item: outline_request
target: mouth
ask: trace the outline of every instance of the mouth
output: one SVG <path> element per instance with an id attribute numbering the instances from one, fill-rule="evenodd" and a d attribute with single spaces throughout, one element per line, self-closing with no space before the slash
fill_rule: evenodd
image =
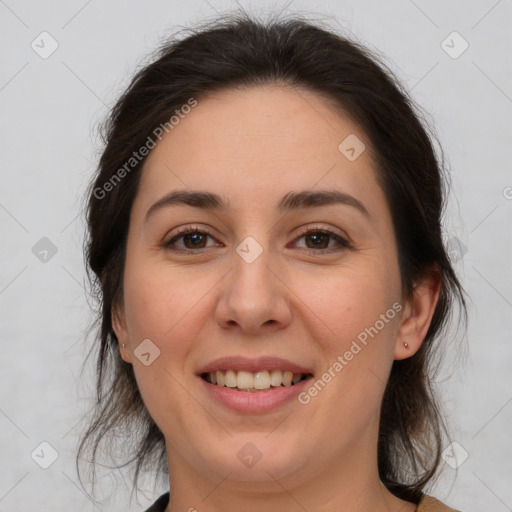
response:
<path id="1" fill-rule="evenodd" d="M 248 414 L 263 414 L 299 403 L 297 397 L 310 383 L 314 379 L 312 369 L 278 357 L 266 356 L 255 358 L 237 356 L 220 358 L 200 368 L 196 373 L 197 377 L 203 384 L 203 388 L 208 397 L 213 400 L 212 403 L 239 413 Z"/>
<path id="2" fill-rule="evenodd" d="M 243 370 L 230 370 L 220 370 L 209 372 L 205 372 L 199 375 L 206 382 L 215 386 L 230 388 L 236 391 L 251 393 L 263 392 L 284 387 L 292 387 L 312 377 L 312 373 L 299 372 L 295 373 L 289 370 L 282 370 L 278 369 L 268 370 L 261 370 L 254 372 Z"/>

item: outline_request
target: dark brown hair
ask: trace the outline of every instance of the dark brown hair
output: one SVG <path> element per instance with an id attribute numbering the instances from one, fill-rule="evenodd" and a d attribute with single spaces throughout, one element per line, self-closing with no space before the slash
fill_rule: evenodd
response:
<path id="1" fill-rule="evenodd" d="M 104 193 L 98 193 L 145 143 L 154 131 L 192 98 L 200 101 L 208 92 L 268 84 L 280 84 L 309 90 L 331 100 L 360 126 L 372 146 L 380 184 L 385 193 L 393 220 L 404 296 L 410 298 L 416 283 L 428 271 L 436 268 L 441 277 L 441 293 L 428 331 L 420 350 L 410 358 L 394 362 L 383 400 L 378 445 L 378 467 L 381 480 L 391 492 L 403 499 L 417 503 L 427 483 L 435 476 L 440 463 L 444 426 L 432 380 L 439 339 L 457 302 L 467 319 L 464 291 L 449 260 L 442 237 L 441 219 L 445 206 L 445 188 L 442 153 L 435 146 L 436 138 L 418 109 L 388 67 L 366 48 L 332 30 L 297 16 L 263 22 L 243 13 L 236 12 L 193 29 L 183 38 L 174 37 L 163 44 L 154 61 L 139 70 L 110 113 L 102 133 L 105 144 L 97 172 L 87 192 L 87 234 L 85 252 L 91 289 L 98 306 L 97 366 L 96 401 L 92 420 L 79 445 L 77 460 L 91 448 L 94 464 L 100 444 L 118 430 L 132 434 L 138 439 L 128 446 L 131 452 L 122 467 L 135 462 L 134 488 L 143 469 L 166 470 L 164 437 L 147 411 L 138 390 L 132 367 L 121 359 L 111 320 L 112 309 L 123 301 L 123 274 L 130 213 L 140 179 L 144 158 Z"/>

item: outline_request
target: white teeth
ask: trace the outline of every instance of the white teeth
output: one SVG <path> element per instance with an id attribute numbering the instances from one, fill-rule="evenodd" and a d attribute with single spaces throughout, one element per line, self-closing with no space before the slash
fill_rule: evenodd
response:
<path id="1" fill-rule="evenodd" d="M 254 388 L 259 389 L 269 389 L 271 384 L 271 380 L 268 371 L 259 371 L 261 372 L 257 372 L 254 376 Z"/>
<path id="2" fill-rule="evenodd" d="M 271 374 L 271 385 L 274 386 L 280 386 L 282 381 L 282 372 L 279 370 L 273 370 Z"/>
<path id="3" fill-rule="evenodd" d="M 284 386 L 291 386 L 293 378 L 293 373 L 290 371 L 285 371 L 283 374 L 283 376 L 282 381 Z"/>
<path id="4" fill-rule="evenodd" d="M 237 374 L 232 370 L 228 370 L 225 375 L 225 386 L 228 387 L 232 388 L 237 387 Z"/>
<path id="5" fill-rule="evenodd" d="M 249 389 L 254 387 L 254 378 L 252 373 L 245 371 L 239 371 L 236 378 L 237 386 L 240 389 Z"/>
<path id="6" fill-rule="evenodd" d="M 290 371 L 273 370 L 270 372 L 266 370 L 259 371 L 254 373 L 242 370 L 240 371 L 229 370 L 225 371 L 217 370 L 219 371 L 209 373 L 207 379 L 210 383 L 231 388 L 237 388 L 241 390 L 267 390 L 273 387 L 277 387 L 284 386 L 288 387 L 296 384 L 304 378 L 305 374 L 295 374 Z"/>

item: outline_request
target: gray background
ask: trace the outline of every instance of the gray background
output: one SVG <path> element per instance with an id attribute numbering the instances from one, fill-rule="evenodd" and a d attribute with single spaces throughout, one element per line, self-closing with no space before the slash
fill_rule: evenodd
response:
<path id="1" fill-rule="evenodd" d="M 0 366 L 2 378 L 0 416 L 1 448 L 0 511 L 53 510 L 143 510 L 164 488 L 152 488 L 151 477 L 131 505 L 123 472 L 104 470 L 104 496 L 108 498 L 110 483 L 118 492 L 96 507 L 78 487 L 74 461 L 77 440 L 93 391 L 90 370 L 79 380 L 79 371 L 87 349 L 83 331 L 92 318 L 84 291 L 84 270 L 82 253 L 83 219 L 79 216 L 83 190 L 94 169 L 101 146 L 95 130 L 132 75 L 168 32 L 236 6 L 235 2 L 199 1 L 108 2 L 77 0 L 65 2 L 0 0 L 1 59 L 0 63 L 1 155 L 0 219 L 2 228 L 0 290 L 2 356 Z M 390 2 L 340 1 L 269 3 L 275 10 L 312 12 L 383 54 L 436 127 L 448 160 L 453 190 L 445 223 L 446 238 L 455 249 L 456 268 L 471 298 L 466 353 L 453 341 L 438 381 L 452 430 L 451 439 L 460 444 L 432 493 L 463 512 L 512 510 L 512 446 L 510 432 L 512 416 L 512 384 L 509 370 L 512 353 L 508 324 L 512 311 L 511 259 L 512 191 L 510 123 L 512 111 L 512 78 L 510 56 L 512 49 L 512 4 L 511 0 L 453 1 L 398 0 Z M 45 30 L 59 44 L 56 51 L 44 59 L 31 46 L 32 41 L 40 53 L 52 48 Z M 265 10 L 264 2 L 241 2 L 247 10 L 258 13 Z M 39 465 L 51 463 L 52 449 L 39 443 L 48 442 L 59 455 L 46 470 Z"/>

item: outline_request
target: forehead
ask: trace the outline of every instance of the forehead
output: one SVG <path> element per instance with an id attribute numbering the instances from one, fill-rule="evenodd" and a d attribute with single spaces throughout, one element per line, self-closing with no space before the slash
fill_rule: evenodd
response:
<path id="1" fill-rule="evenodd" d="M 154 200 L 174 188 L 208 189 L 224 195 L 244 198 L 253 197 L 258 190 L 265 199 L 274 194 L 280 197 L 290 189 L 337 188 L 354 195 L 365 196 L 379 193 L 370 144 L 360 127 L 330 101 L 310 91 L 282 86 L 259 86 L 240 90 L 230 89 L 213 93 L 197 99 L 197 105 L 179 120 L 150 153 L 145 162 L 139 193 Z M 356 159 L 347 158 L 345 141 L 361 153 Z"/>

